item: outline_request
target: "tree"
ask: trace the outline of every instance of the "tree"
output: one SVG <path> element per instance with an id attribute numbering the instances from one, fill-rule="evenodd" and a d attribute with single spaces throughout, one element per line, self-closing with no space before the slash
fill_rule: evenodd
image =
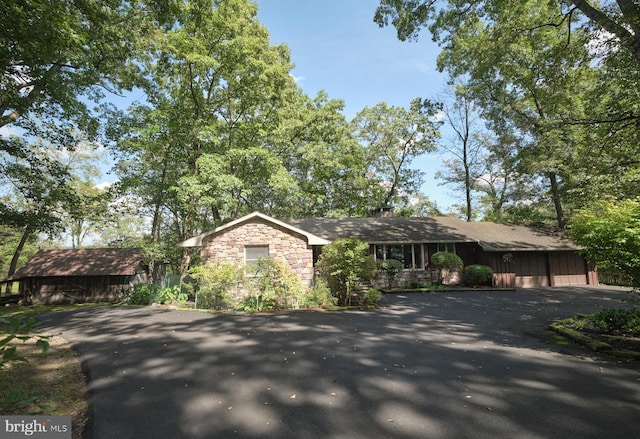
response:
<path id="1" fill-rule="evenodd" d="M 555 211 L 555 221 L 560 230 L 565 226 L 567 194 L 575 183 L 572 178 L 581 161 L 576 152 L 581 151 L 580 144 L 585 141 L 583 130 L 567 120 L 584 120 L 587 106 L 583 91 L 592 87 L 594 78 L 588 46 L 592 38 L 588 30 L 578 27 L 573 14 L 564 15 L 561 7 L 545 2 L 534 0 L 514 4 L 498 0 L 489 2 L 444 3 L 442 9 L 432 2 L 421 3 L 420 17 L 405 9 L 405 2 L 384 2 L 376 18 L 384 25 L 388 13 L 395 18 L 402 16 L 408 21 L 396 22 L 405 31 L 410 28 L 417 30 L 416 23 L 431 23 L 430 29 L 434 37 L 444 48 L 438 59 L 439 68 L 454 77 L 466 75 L 471 96 L 482 106 L 484 118 L 498 125 L 506 117 L 521 139 L 520 164 L 526 172 L 546 181 L 549 201 Z M 561 15 L 567 22 L 563 25 L 552 26 Z M 390 5 L 400 7 L 399 12 L 394 10 Z"/>
<path id="2" fill-rule="evenodd" d="M 147 104 L 135 104 L 130 110 L 130 118 L 120 118 L 120 128 L 113 131 L 117 149 L 124 156 L 118 165 L 123 189 L 144 199 L 153 218 L 151 239 L 157 243 L 162 233 L 165 239 L 175 242 L 185 239 L 226 218 L 235 218 L 252 206 L 264 206 L 265 192 L 287 190 L 288 177 L 277 156 L 264 139 L 279 126 L 279 109 L 294 90 L 294 83 L 289 74 L 291 67 L 287 46 L 270 46 L 268 32 L 257 20 L 257 5 L 247 0 L 232 0 L 213 3 L 203 0 L 195 0 L 181 5 L 176 25 L 162 36 L 156 47 L 158 54 L 145 65 Z M 186 249 L 182 254 L 179 271 L 185 273 L 193 256 Z"/>
<path id="3" fill-rule="evenodd" d="M 313 100 L 298 90 L 294 99 L 288 102 L 282 113 L 282 121 L 273 138 L 274 148 L 293 180 L 289 193 L 285 193 L 286 197 L 274 198 L 270 211 L 276 215 L 307 217 L 312 216 L 365 216 L 368 212 L 368 201 L 366 197 L 368 182 L 366 178 L 367 168 L 365 157 L 365 148 L 353 138 L 350 125 L 343 114 L 344 101 L 329 98 L 323 90 Z"/>
<path id="4" fill-rule="evenodd" d="M 5 153 L 3 159 L 0 163 L 0 175 L 3 181 L 4 189 L 0 206 L 0 223 L 21 231 L 21 237 L 14 250 L 11 262 L 7 271 L 7 277 L 13 276 L 25 245 L 39 233 L 55 234 L 61 231 L 61 213 L 64 207 L 69 205 L 71 194 L 68 187 L 69 174 L 67 169 L 58 162 L 47 155 L 47 150 L 39 145 L 19 146 L 14 149 L 29 151 L 21 157 L 12 157 Z M 22 143 L 21 139 L 14 137 L 8 143 Z"/>
<path id="5" fill-rule="evenodd" d="M 441 179 L 444 183 L 462 187 L 465 200 L 465 216 L 467 221 L 471 221 L 474 217 L 472 207 L 472 193 L 476 188 L 476 182 L 481 177 L 483 169 L 480 157 L 483 151 L 482 144 L 479 140 L 476 126 L 479 120 L 478 110 L 465 85 L 461 83 L 453 83 L 445 96 L 446 99 L 443 108 L 446 122 L 451 128 L 455 134 L 455 139 L 451 141 L 443 141 L 440 148 L 453 158 L 443 160 L 446 171 L 437 173 L 436 177 Z"/>
<path id="6" fill-rule="evenodd" d="M 160 23 L 172 25 L 172 0 L 130 2 L 119 0 L 91 0 L 80 2 L 65 0 L 51 2 L 8 0 L 0 3 L 0 15 L 4 20 L 0 33 L 0 127 L 18 122 L 27 116 L 41 120 L 73 121 L 84 128 L 95 130 L 97 121 L 92 118 L 86 99 L 99 100 L 103 94 L 103 90 L 118 91 L 129 88 L 135 84 L 139 57 Z"/>
<path id="7" fill-rule="evenodd" d="M 622 48 L 634 56 L 636 63 L 640 65 L 640 6 L 632 0 L 607 0 L 597 4 L 584 0 L 559 1 L 555 1 L 556 11 L 555 19 L 541 22 L 536 26 L 564 27 L 579 26 L 588 29 L 598 29 L 610 35 L 610 43 Z M 420 30 L 427 25 L 434 35 L 438 39 L 438 28 L 447 20 L 457 15 L 459 20 L 465 21 L 465 17 L 482 16 L 488 11 L 503 10 L 514 5 L 509 0 L 471 1 L 453 2 L 455 1 L 441 2 L 430 0 L 381 0 L 373 20 L 381 26 L 391 24 L 396 27 L 398 38 L 403 41 L 417 37 Z M 585 17 L 575 17 L 579 10 Z M 520 27 L 525 31 L 533 28 Z"/>
<path id="8" fill-rule="evenodd" d="M 592 205 L 577 212 L 570 224 L 570 236 L 576 243 L 584 248 L 584 252 L 591 261 L 596 263 L 603 269 L 607 269 L 626 274 L 631 281 L 632 287 L 636 290 L 640 289 L 640 199 L 615 200 L 613 197 L 596 202 Z"/>
<path id="9" fill-rule="evenodd" d="M 343 306 L 351 304 L 351 296 L 357 289 L 358 280 L 367 281 L 373 279 L 376 274 L 376 262 L 369 254 L 369 247 L 367 243 L 361 240 L 352 238 L 340 238 L 323 247 L 317 266 L 318 270 L 326 277 L 333 294 L 338 298 L 338 304 Z"/>
<path id="10" fill-rule="evenodd" d="M 422 181 L 422 172 L 409 168 L 413 159 L 422 154 L 436 150 L 435 141 L 439 135 L 438 124 L 434 117 L 441 107 L 430 101 L 417 98 L 411 102 L 409 109 L 387 105 L 386 103 L 380 103 L 371 108 L 366 108 L 359 112 L 352 122 L 355 136 L 366 148 L 366 157 L 368 164 L 368 177 L 370 181 L 370 208 L 388 207 L 398 203 L 402 197 L 417 192 Z"/>

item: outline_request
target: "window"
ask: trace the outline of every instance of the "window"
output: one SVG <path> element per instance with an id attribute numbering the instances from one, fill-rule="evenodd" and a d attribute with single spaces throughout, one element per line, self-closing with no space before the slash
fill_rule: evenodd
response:
<path id="1" fill-rule="evenodd" d="M 255 265 L 259 259 L 265 258 L 269 258 L 269 245 L 264 245 L 262 246 L 245 246 L 245 265 Z"/>
<path id="2" fill-rule="evenodd" d="M 438 243 L 437 246 L 437 251 L 440 252 L 447 252 L 456 254 L 455 243 Z"/>
<path id="3" fill-rule="evenodd" d="M 422 244 L 394 245 L 385 245 L 379 244 L 374 246 L 376 251 L 374 252 L 376 260 L 381 261 L 394 259 L 403 263 L 405 269 L 422 269 L 424 268 Z"/>

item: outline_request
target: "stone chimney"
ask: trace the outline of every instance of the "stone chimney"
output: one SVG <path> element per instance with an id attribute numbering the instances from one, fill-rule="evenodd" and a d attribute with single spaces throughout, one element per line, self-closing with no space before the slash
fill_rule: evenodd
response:
<path id="1" fill-rule="evenodd" d="M 381 218 L 392 217 L 394 216 L 394 212 L 393 207 L 387 206 L 389 207 L 379 207 L 373 210 L 373 216 Z"/>

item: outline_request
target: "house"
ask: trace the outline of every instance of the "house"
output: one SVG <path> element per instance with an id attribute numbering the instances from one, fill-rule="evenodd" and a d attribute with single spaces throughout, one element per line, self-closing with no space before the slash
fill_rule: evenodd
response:
<path id="1" fill-rule="evenodd" d="M 431 254 L 440 251 L 452 252 L 460 256 L 465 265 L 478 264 L 490 266 L 494 272 L 494 286 L 508 288 L 521 287 L 598 284 L 595 266 L 588 264 L 579 252 L 580 248 L 563 238 L 527 227 L 485 222 L 467 222 L 451 217 L 406 217 L 338 218 L 274 219 L 257 211 L 178 244 L 183 247 L 200 247 L 202 262 L 231 262 L 235 264 L 250 264 L 260 257 L 283 258 L 306 286 L 312 284 L 315 264 L 323 246 L 338 238 L 356 238 L 366 241 L 370 247 L 370 253 L 376 260 L 397 259 L 404 264 L 405 270 L 399 281 L 407 281 L 409 276 L 418 277 L 420 281 L 430 281 L 432 276 L 429 264 Z"/>
<path id="2" fill-rule="evenodd" d="M 148 267 L 145 263 L 142 249 L 99 248 L 87 248 L 83 249 L 65 249 L 41 250 L 4 282 L 19 281 L 19 292 L 27 303 L 48 303 L 117 301 L 122 299 L 126 290 L 138 283 L 146 283 L 149 279 Z"/>

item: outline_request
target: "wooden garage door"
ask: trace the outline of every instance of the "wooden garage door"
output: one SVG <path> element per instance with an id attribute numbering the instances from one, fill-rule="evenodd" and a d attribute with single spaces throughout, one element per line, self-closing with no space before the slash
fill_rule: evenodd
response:
<path id="1" fill-rule="evenodd" d="M 514 254 L 511 264 L 512 269 L 515 274 L 515 281 L 516 287 L 549 286 L 549 277 L 547 267 L 546 255 L 541 252 L 520 252 Z"/>
<path id="2" fill-rule="evenodd" d="M 572 252 L 554 252 L 549 254 L 549 264 L 550 274 L 553 280 L 552 285 L 556 286 L 569 285 L 587 285 L 587 268 L 583 258 L 578 253 Z"/>

